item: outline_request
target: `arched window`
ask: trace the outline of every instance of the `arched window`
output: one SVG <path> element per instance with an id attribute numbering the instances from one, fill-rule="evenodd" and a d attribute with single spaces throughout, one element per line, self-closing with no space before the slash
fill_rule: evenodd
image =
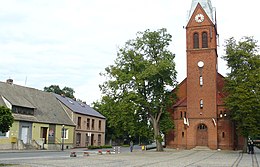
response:
<path id="1" fill-rule="evenodd" d="M 202 110 L 203 106 L 203 100 L 201 98 L 200 103 L 200 107 Z"/>
<path id="2" fill-rule="evenodd" d="M 200 124 L 198 127 L 198 129 L 203 130 L 207 130 L 207 126 L 204 124 Z"/>
<path id="3" fill-rule="evenodd" d="M 208 48 L 208 37 L 207 32 L 203 32 L 202 35 L 202 48 Z"/>
<path id="4" fill-rule="evenodd" d="M 200 82 L 200 86 L 203 86 L 203 77 L 201 75 L 199 79 Z"/>
<path id="5" fill-rule="evenodd" d="M 199 34 L 198 33 L 194 33 L 193 38 L 193 43 L 194 49 L 199 48 Z"/>

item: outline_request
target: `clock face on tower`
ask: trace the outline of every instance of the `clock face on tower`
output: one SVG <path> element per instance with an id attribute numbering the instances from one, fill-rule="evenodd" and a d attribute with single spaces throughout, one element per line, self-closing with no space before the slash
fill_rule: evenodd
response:
<path id="1" fill-rule="evenodd" d="M 204 21 L 204 17 L 203 14 L 197 14 L 195 17 L 195 21 L 199 23 L 203 22 Z"/>
<path id="2" fill-rule="evenodd" d="M 198 67 L 201 68 L 204 66 L 204 62 L 203 61 L 199 61 L 198 63 Z"/>

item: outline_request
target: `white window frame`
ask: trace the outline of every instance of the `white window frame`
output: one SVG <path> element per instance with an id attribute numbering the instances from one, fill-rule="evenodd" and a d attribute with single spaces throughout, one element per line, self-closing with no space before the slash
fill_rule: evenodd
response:
<path id="1" fill-rule="evenodd" d="M 0 136 L 0 138 L 9 138 L 10 131 L 9 131 L 5 133 L 5 136 Z"/>
<path id="2" fill-rule="evenodd" d="M 64 132 L 62 128 L 62 133 L 63 133 L 61 137 L 62 139 L 68 139 L 69 130 L 65 128 L 64 128 Z M 64 133 L 65 132 L 65 133 Z"/>

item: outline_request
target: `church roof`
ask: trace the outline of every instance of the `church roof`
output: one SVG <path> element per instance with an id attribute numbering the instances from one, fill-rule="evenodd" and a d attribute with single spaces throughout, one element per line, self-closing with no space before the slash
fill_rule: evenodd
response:
<path id="1" fill-rule="evenodd" d="M 173 107 L 187 107 L 187 97 L 186 97 L 178 101 L 176 101 L 178 102 L 174 104 Z"/>
<path id="2" fill-rule="evenodd" d="M 194 11 L 198 4 L 202 5 L 201 6 L 204 10 L 213 23 L 214 25 L 215 23 L 215 8 L 212 7 L 211 0 L 192 0 L 191 8 L 188 14 L 188 19 L 189 21 Z"/>

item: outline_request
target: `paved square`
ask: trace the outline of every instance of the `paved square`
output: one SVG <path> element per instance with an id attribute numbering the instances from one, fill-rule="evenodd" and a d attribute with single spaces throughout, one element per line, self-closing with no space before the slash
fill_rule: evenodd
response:
<path id="1" fill-rule="evenodd" d="M 142 167 L 146 166 L 153 167 L 215 167 L 231 167 L 235 166 L 242 167 L 259 167 L 260 154 L 260 150 L 256 148 L 256 153 L 252 155 L 250 154 L 243 154 L 239 151 L 217 151 L 211 150 L 207 151 L 183 150 L 177 150 L 165 149 L 165 152 L 146 151 L 142 152 L 142 151 L 127 152 L 119 154 L 109 154 L 111 155 L 103 154 L 104 155 L 91 154 L 88 156 L 84 156 L 83 152 L 77 152 L 77 157 L 69 157 L 69 151 L 67 156 L 55 158 L 48 157 L 27 159 L 20 159 L 18 167 L 65 167 L 84 167 L 82 166 L 91 167 Z M 4 163 L 16 163 L 13 161 L 7 161 Z M 17 160 L 16 164 L 19 162 Z"/>

